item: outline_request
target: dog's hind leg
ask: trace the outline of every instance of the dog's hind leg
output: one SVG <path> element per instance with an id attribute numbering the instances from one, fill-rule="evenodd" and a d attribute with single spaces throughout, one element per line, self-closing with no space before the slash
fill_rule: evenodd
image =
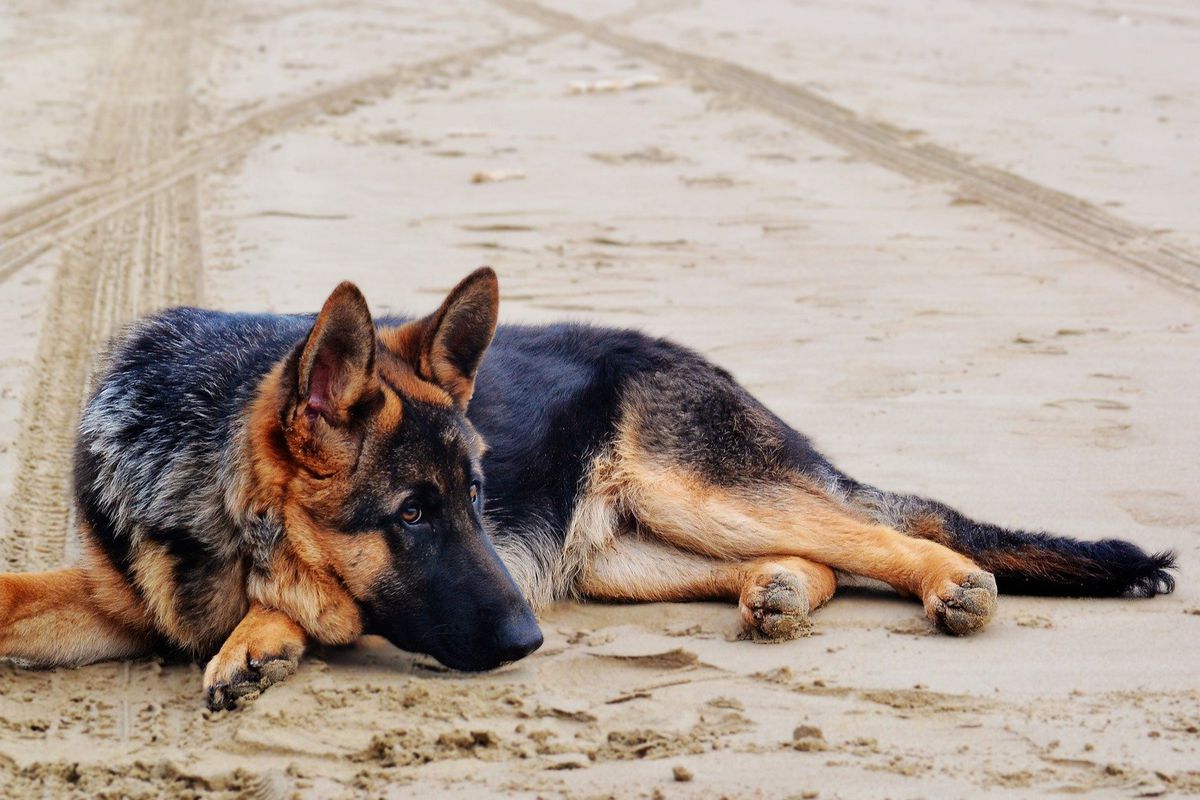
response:
<path id="1" fill-rule="evenodd" d="M 269 686 L 286 678 L 295 672 L 307 643 L 307 636 L 299 624 L 283 613 L 253 601 L 248 612 L 207 666 L 203 680 L 207 704 L 214 710 L 233 708 L 241 697 L 256 695 Z"/>
<path id="2" fill-rule="evenodd" d="M 883 581 L 905 594 L 920 597 L 931 620 L 950 633 L 965 634 L 983 627 L 994 612 L 997 594 L 995 580 L 965 556 L 934 542 L 908 537 L 884 525 L 863 520 L 846 513 L 814 489 L 784 483 L 741 489 L 711 485 L 684 474 L 653 470 L 634 478 L 624 488 L 627 506 L 643 528 L 673 546 L 712 558 L 731 560 L 774 559 L 787 554 L 851 573 Z"/>
<path id="3" fill-rule="evenodd" d="M 133 657 L 148 652 L 151 646 L 151 638 L 144 614 L 128 586 L 110 567 L 95 561 L 89 565 L 38 573 L 0 575 L 0 656 L 40 666 L 77 666 L 105 660 Z"/>
<path id="4" fill-rule="evenodd" d="M 810 627 L 809 614 L 830 599 L 836 587 L 834 572 L 823 565 L 793 556 L 770 557 L 738 562 L 718 560 L 674 547 L 661 541 L 625 532 L 613 537 L 583 564 L 576 586 L 582 596 L 599 600 L 652 602 L 661 601 L 727 600 L 737 602 L 744 635 L 757 640 L 784 640 L 806 634 Z"/>
<path id="5" fill-rule="evenodd" d="M 615 437 L 592 471 L 588 491 L 605 498 L 643 532 L 681 549 L 719 560 L 748 561 L 789 555 L 885 582 L 900 591 L 920 598 L 930 619 L 949 632 L 962 635 L 983 627 L 995 611 L 996 581 L 968 557 L 934 541 L 910 537 L 843 504 L 822 476 L 831 468 L 804 439 L 759 404 L 726 374 L 695 358 L 681 353 L 679 365 L 639 376 L 637 385 L 627 389 Z"/>

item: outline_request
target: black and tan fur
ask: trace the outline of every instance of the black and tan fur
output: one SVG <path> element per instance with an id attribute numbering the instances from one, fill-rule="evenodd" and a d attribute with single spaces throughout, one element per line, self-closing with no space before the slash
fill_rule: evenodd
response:
<path id="1" fill-rule="evenodd" d="M 212 657 L 204 676 L 210 704 L 223 707 L 289 673 L 308 643 L 344 644 L 369 631 L 463 669 L 485 669 L 529 653 L 542 641 L 529 609 L 571 596 L 622 601 L 721 599 L 737 602 L 748 635 L 769 640 L 795 636 L 836 589 L 835 571 L 874 578 L 922 601 L 930 619 L 949 633 L 969 633 L 987 624 L 998 589 L 1068 595 L 1151 595 L 1173 589 L 1170 554 L 1150 555 L 1124 541 L 1086 542 L 976 523 L 940 503 L 873 489 L 842 474 L 802 436 L 756 401 L 724 371 L 677 344 L 629 331 L 574 325 L 496 327 L 498 295 L 495 273 L 483 268 L 461 282 L 434 315 L 418 320 L 372 319 L 357 288 L 340 285 L 317 316 L 239 315 L 179 308 L 136 324 L 117 344 L 80 425 L 75 488 L 85 555 L 81 566 L 40 575 L 0 575 L 0 654 L 51 665 L 127 657 L 163 646 Z"/>

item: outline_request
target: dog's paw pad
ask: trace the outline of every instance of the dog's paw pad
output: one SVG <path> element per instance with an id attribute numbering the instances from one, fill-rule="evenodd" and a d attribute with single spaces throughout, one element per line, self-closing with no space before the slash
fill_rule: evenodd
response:
<path id="1" fill-rule="evenodd" d="M 958 582 L 948 582 L 926 600 L 926 613 L 933 622 L 946 632 L 956 635 L 965 635 L 984 628 L 994 613 L 997 605 L 997 587 L 995 579 L 990 573 L 979 571 L 970 573 Z"/>
<path id="2" fill-rule="evenodd" d="M 739 609 L 743 625 L 742 638 L 758 641 L 784 641 L 808 635 L 811 631 L 810 609 L 807 588 L 803 580 L 791 573 L 781 571 L 769 576 L 762 576 L 742 593 Z"/>

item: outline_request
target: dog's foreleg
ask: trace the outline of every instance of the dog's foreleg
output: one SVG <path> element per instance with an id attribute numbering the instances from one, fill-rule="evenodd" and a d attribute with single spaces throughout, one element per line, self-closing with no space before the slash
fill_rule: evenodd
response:
<path id="1" fill-rule="evenodd" d="M 836 588 L 834 572 L 824 565 L 794 556 L 767 557 L 744 561 L 724 561 L 685 551 L 660 541 L 628 533 L 615 535 L 606 546 L 590 557 L 583 567 L 577 586 L 581 594 L 592 599 L 647 602 L 662 601 L 725 600 L 737 602 L 744 634 L 749 638 L 764 640 L 790 639 L 805 634 L 810 628 L 809 614 L 831 598 Z"/>
<path id="2" fill-rule="evenodd" d="M 269 569 L 252 571 L 247 588 L 251 599 L 249 610 L 208 665 L 205 673 L 204 688 L 208 705 L 214 709 L 234 707 L 239 698 L 255 694 L 295 672 L 302 654 L 310 641 L 328 645 L 346 645 L 357 639 L 364 631 L 360 608 L 342 583 L 335 579 L 329 571 L 319 569 L 298 557 L 291 546 L 281 546 L 276 550 Z"/>
<path id="3" fill-rule="evenodd" d="M 38 573 L 0 575 L 0 656 L 43 666 L 73 666 L 140 655 L 149 650 L 149 636 L 141 626 L 129 623 L 138 615 L 125 595 L 130 592 L 122 580 L 109 581 L 106 574 L 92 574 L 84 566 Z"/>
<path id="4" fill-rule="evenodd" d="M 239 698 L 255 694 L 295 673 L 307 643 L 308 638 L 301 626 L 283 613 L 253 601 L 248 612 L 207 666 L 203 680 L 207 704 L 214 710 L 234 707 Z"/>

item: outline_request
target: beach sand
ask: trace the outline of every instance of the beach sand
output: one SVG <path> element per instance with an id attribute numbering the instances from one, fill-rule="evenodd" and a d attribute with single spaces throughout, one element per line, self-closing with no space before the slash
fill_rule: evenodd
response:
<path id="1" fill-rule="evenodd" d="M 464 677 L 370 637 L 349 649 L 313 651 L 295 676 L 233 713 L 204 710 L 200 666 L 148 660 L 36 672 L 0 663 L 0 784 L 7 796 L 154 797 L 1026 797 L 1054 792 L 1110 797 L 1200 795 L 1200 261 L 1200 10 L 1184 0 L 1143 4 L 1048 0 L 883 3 L 527 2 L 62 2 L 19 0 L 0 9 L 0 551 L 8 570 L 48 569 L 74 557 L 68 474 L 73 429 L 96 349 L 129 318 L 181 302 L 235 310 L 313 311 L 341 279 L 357 281 L 377 312 L 427 312 L 469 270 L 487 263 L 500 273 L 503 322 L 584 320 L 666 334 L 707 354 L 852 475 L 880 486 L 932 495 L 984 520 L 1093 538 L 1118 536 L 1180 555 L 1177 593 L 1148 601 L 1004 597 L 988 630 L 963 640 L 935 634 L 913 601 L 848 589 L 817 613 L 812 637 L 772 646 L 737 641 L 736 609 L 725 604 L 558 605 L 541 616 L 547 642 L 535 656 L 488 675 Z"/>

